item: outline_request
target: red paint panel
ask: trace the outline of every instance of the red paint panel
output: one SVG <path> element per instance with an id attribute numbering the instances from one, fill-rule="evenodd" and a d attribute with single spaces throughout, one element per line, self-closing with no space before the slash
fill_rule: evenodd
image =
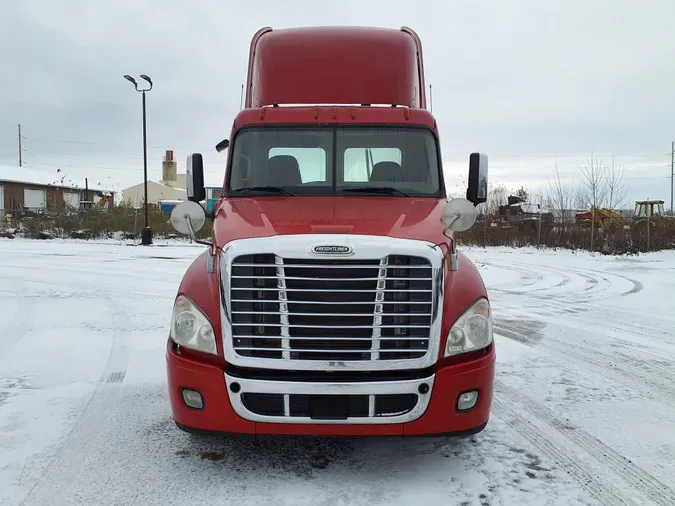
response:
<path id="1" fill-rule="evenodd" d="M 440 434 L 468 430 L 488 422 L 492 398 L 495 361 L 494 347 L 485 357 L 467 363 L 441 368 L 437 371 L 430 403 L 425 413 L 416 421 L 404 424 L 370 425 L 324 424 L 278 424 L 250 422 L 239 417 L 231 407 L 222 368 L 189 359 L 175 354 L 169 345 L 167 349 L 167 373 L 171 407 L 174 419 L 182 425 L 203 430 L 257 434 L 297 435 L 368 436 L 376 436 Z M 477 407 L 466 413 L 456 413 L 455 408 L 456 399 L 462 391 L 477 389 L 481 392 Z M 184 405 L 180 391 L 184 386 L 201 391 L 206 404 L 202 411 L 196 411 L 188 408 Z"/>
<path id="2" fill-rule="evenodd" d="M 252 41 L 252 61 L 250 67 L 247 107 L 257 108 L 265 105 L 280 104 L 395 104 L 421 108 L 420 91 L 420 78 L 417 56 L 417 41 L 409 33 L 396 29 L 357 27 L 308 27 L 265 31 Z"/>
<path id="3" fill-rule="evenodd" d="M 446 199 L 387 197 L 327 196 L 234 198 L 223 200 L 214 224 L 214 233 L 219 246 L 224 247 L 228 242 L 236 239 L 296 234 L 312 234 L 324 227 L 350 227 L 350 234 L 364 234 L 430 241 L 436 244 L 449 242 L 442 232 L 441 216 Z"/>
<path id="4" fill-rule="evenodd" d="M 171 409 L 174 419 L 180 424 L 200 430 L 213 430 L 225 432 L 255 433 L 255 424 L 239 417 L 232 409 L 228 396 L 225 382 L 223 369 L 215 366 L 187 359 L 177 354 L 172 350 L 170 341 L 167 347 L 166 357 L 167 363 L 167 379 Z M 204 410 L 196 411 L 185 406 L 181 392 L 182 387 L 198 390 L 204 398 Z"/>

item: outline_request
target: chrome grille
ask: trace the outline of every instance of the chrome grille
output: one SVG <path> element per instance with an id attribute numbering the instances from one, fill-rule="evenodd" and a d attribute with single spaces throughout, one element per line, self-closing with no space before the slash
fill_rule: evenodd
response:
<path id="1" fill-rule="evenodd" d="M 433 317 L 434 294 L 433 269 L 429 260 L 421 256 L 396 254 L 374 259 L 296 258 L 270 254 L 241 254 L 232 260 L 229 279 L 232 347 L 237 354 L 244 357 L 301 361 L 393 361 L 421 359 L 429 353 Z"/>

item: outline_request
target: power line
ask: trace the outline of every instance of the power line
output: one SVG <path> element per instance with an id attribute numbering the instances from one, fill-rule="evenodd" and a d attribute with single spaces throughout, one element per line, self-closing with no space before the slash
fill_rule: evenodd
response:
<path id="1" fill-rule="evenodd" d="M 139 168 L 101 166 L 85 165 L 61 164 L 40 164 L 40 166 L 61 168 L 62 167 L 88 169 L 107 170 L 120 171 L 137 172 Z M 624 176 L 623 180 L 650 180 L 669 179 L 671 176 Z M 515 175 L 511 177 L 513 178 L 521 180 L 527 180 L 538 179 L 542 180 L 546 179 L 550 179 L 557 176 L 550 176 L 542 175 L 538 176 L 520 175 Z M 204 171 L 208 174 L 224 174 L 225 170 L 224 167 L 222 170 L 212 171 Z M 576 179 L 579 177 L 575 175 L 571 175 L 567 176 L 560 176 L 560 179 Z M 508 179 L 510 174 L 504 174 L 502 175 L 496 175 L 496 179 Z M 158 168 L 154 169 L 148 169 L 149 171 L 156 172 L 161 172 L 162 168 Z M 505 167 L 509 169 L 514 167 Z M 461 176 L 459 173 L 457 177 Z"/>
<path id="2" fill-rule="evenodd" d="M 139 168 L 119 167 L 108 167 L 104 166 L 84 165 L 62 164 L 47 164 L 41 163 L 40 166 L 43 167 L 54 167 L 59 168 L 63 167 L 76 168 L 89 169 L 106 170 L 125 171 L 136 172 L 140 170 Z M 205 173 L 220 174 L 220 173 L 224 174 L 224 169 L 221 171 L 205 171 Z M 148 168 L 148 171 L 156 172 L 160 172 L 163 170 L 160 168 Z"/>
<path id="3" fill-rule="evenodd" d="M 46 142 L 69 144 L 76 144 L 95 145 L 117 147 L 124 147 L 137 148 L 138 146 L 134 144 L 123 144 L 94 141 L 71 140 L 43 138 L 37 137 L 32 137 L 32 140 Z M 168 148 L 165 146 L 156 146 L 148 145 L 147 148 L 166 150 L 164 149 L 182 150 L 193 151 L 193 148 L 178 147 Z M 204 149 L 203 145 L 202 147 L 198 149 Z"/>
<path id="4" fill-rule="evenodd" d="M 574 157 L 578 158 L 591 156 L 590 152 L 581 151 L 583 152 L 539 152 L 517 153 L 512 152 L 498 153 L 488 153 L 489 157 Z M 31 139 L 36 141 L 69 144 L 80 144 L 101 146 L 137 148 L 136 144 L 124 144 L 95 141 L 60 139 L 53 139 L 41 137 L 31 137 Z M 592 156 L 597 158 L 605 156 L 626 157 L 670 157 L 671 152 L 653 153 L 623 153 L 601 152 L 593 152 Z M 163 146 L 157 146 L 147 145 L 148 148 L 163 150 L 168 149 L 195 152 L 207 149 L 216 149 L 210 146 L 206 148 L 202 146 L 198 148 L 192 147 L 191 148 L 175 146 L 171 147 Z M 449 152 L 441 154 L 445 157 L 468 157 L 468 152 Z"/>
<path id="5" fill-rule="evenodd" d="M 39 156 L 64 156 L 89 157 L 101 160 L 123 160 L 142 161 L 144 157 L 132 156 L 111 156 L 105 155 L 105 156 L 89 153 L 56 152 L 50 152 L 40 151 Z M 164 157 L 158 157 L 154 158 L 148 157 L 148 161 L 164 161 Z M 207 162 L 210 161 L 214 163 L 222 163 L 226 161 L 224 156 L 221 160 L 203 160 Z"/>

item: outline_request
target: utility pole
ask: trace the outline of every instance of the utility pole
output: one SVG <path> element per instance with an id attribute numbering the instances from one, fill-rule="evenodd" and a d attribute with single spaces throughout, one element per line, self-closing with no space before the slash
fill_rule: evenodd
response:
<path id="1" fill-rule="evenodd" d="M 24 138 L 21 133 L 21 126 L 22 125 L 18 124 L 18 157 L 19 167 L 22 167 L 23 161 L 22 157 L 22 153 L 24 150 L 22 147 L 22 139 Z"/>
<path id="2" fill-rule="evenodd" d="M 671 144 L 671 157 L 670 176 L 671 180 L 670 197 L 671 195 L 670 202 L 670 213 L 672 217 L 674 215 L 673 202 L 673 180 L 675 172 L 675 140 Z"/>

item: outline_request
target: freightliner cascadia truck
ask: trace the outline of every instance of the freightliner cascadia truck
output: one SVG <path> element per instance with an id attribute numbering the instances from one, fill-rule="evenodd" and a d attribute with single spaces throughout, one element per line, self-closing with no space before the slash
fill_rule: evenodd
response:
<path id="1" fill-rule="evenodd" d="M 229 137 L 214 147 L 227 156 L 222 192 L 212 212 L 206 213 L 199 203 L 205 199 L 203 155 L 188 155 L 186 168 L 188 200 L 176 206 L 170 216 L 175 229 L 207 247 L 188 267 L 176 294 L 166 352 L 167 378 L 173 419 L 185 431 L 284 435 L 405 436 L 465 435 L 480 432 L 488 422 L 492 401 L 495 360 L 491 308 L 484 284 L 474 264 L 457 249 L 455 234 L 471 227 L 476 219 L 476 206 L 487 199 L 487 157 L 480 153 L 469 154 L 466 198 L 447 199 L 437 123 L 427 106 L 421 39 L 411 28 L 312 27 L 257 31 L 251 42 L 244 105 L 234 119 Z M 212 219 L 212 235 L 200 240 L 196 233 Z"/>

